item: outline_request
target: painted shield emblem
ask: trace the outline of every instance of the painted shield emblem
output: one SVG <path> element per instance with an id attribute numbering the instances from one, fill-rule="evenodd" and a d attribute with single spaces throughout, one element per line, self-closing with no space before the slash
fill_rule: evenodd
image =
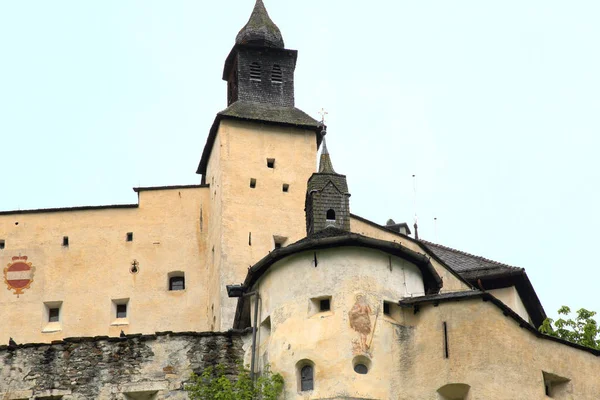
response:
<path id="1" fill-rule="evenodd" d="M 33 267 L 31 262 L 27 262 L 28 258 L 27 256 L 20 256 L 16 257 L 12 257 L 12 261 L 4 270 L 4 280 L 8 287 L 8 290 L 14 290 L 14 294 L 18 295 L 23 294 L 23 290 L 28 289 L 33 281 L 33 276 L 35 271 L 35 267 Z"/>

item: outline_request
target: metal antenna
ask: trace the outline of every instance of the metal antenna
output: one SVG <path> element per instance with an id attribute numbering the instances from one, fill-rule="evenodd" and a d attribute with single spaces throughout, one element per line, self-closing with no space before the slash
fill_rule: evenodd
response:
<path id="1" fill-rule="evenodd" d="M 437 221 L 437 217 L 434 217 L 434 232 L 435 242 L 438 243 L 439 243 L 438 236 Z"/>

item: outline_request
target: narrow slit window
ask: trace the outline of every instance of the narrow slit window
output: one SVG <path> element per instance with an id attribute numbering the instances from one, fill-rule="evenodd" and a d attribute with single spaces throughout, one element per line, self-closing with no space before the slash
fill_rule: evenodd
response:
<path id="1" fill-rule="evenodd" d="M 314 389 L 314 368 L 310 365 L 305 365 L 300 372 L 300 381 L 301 391 L 309 391 Z"/>
<path id="2" fill-rule="evenodd" d="M 58 308 L 49 308 L 48 313 L 48 322 L 59 322 L 60 309 Z"/>
<path id="3" fill-rule="evenodd" d="M 268 158 L 267 161 L 267 167 L 273 169 L 275 166 L 275 159 L 273 158 Z"/>
<path id="4" fill-rule="evenodd" d="M 116 318 L 126 318 L 127 316 L 127 304 L 117 304 L 116 307 Z"/>
<path id="5" fill-rule="evenodd" d="M 174 276 L 169 279 L 169 289 L 170 291 L 174 291 L 185 290 L 185 277 L 183 276 Z"/>
<path id="6" fill-rule="evenodd" d="M 282 191 L 287 193 L 289 190 L 289 184 L 284 183 L 282 186 Z"/>
<path id="7" fill-rule="evenodd" d="M 276 63 L 273 67 L 271 77 L 271 82 L 277 84 L 281 84 L 283 81 L 283 76 L 281 66 L 277 64 Z"/>
<path id="8" fill-rule="evenodd" d="M 128 232 L 126 236 L 126 241 L 128 242 L 132 242 L 133 240 L 133 232 Z"/>
<path id="9" fill-rule="evenodd" d="M 0 240 L 0 250 L 5 248 L 5 240 Z"/>
<path id="10" fill-rule="evenodd" d="M 256 188 L 256 180 L 255 178 L 251 178 L 250 181 L 250 188 Z"/>
<path id="11" fill-rule="evenodd" d="M 255 62 L 254 62 L 250 64 L 250 80 L 252 81 L 256 81 L 260 82 L 261 80 L 261 67 L 259 63 Z"/>
<path id="12" fill-rule="evenodd" d="M 69 246 L 69 237 L 67 236 L 65 236 L 63 237 L 62 246 L 67 247 Z"/>

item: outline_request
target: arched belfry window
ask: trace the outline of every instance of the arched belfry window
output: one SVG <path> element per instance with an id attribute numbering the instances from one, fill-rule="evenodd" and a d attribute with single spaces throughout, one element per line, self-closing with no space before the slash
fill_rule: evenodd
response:
<path id="1" fill-rule="evenodd" d="M 271 76 L 271 81 L 272 83 L 281 84 L 283 80 L 283 76 L 281 67 L 277 64 L 275 64 L 272 69 Z"/>
<path id="2" fill-rule="evenodd" d="M 301 368 L 300 374 L 300 387 L 301 391 L 306 391 L 313 390 L 314 386 L 314 370 L 312 365 L 306 365 Z"/>
<path id="3" fill-rule="evenodd" d="M 253 81 L 261 81 L 261 66 L 258 62 L 254 62 L 250 64 L 250 80 Z"/>
<path id="4" fill-rule="evenodd" d="M 329 221 L 335 221 L 336 219 L 336 215 L 334 210 L 332 209 L 328 209 L 326 213 L 326 220 Z"/>

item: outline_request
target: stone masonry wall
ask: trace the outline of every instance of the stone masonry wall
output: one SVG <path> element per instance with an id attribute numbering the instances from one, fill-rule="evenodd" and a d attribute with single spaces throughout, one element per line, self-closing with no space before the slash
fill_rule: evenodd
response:
<path id="1" fill-rule="evenodd" d="M 206 367 L 221 364 L 225 366 L 228 373 L 236 374 L 238 364 L 243 357 L 243 331 L 230 331 L 223 333 L 164 332 L 151 335 L 128 335 L 124 338 L 113 337 L 69 338 L 49 344 L 30 344 L 14 347 L 0 346 L 0 400 L 31 399 L 87 399 L 101 399 L 105 400 L 128 399 L 142 400 L 149 399 L 188 399 L 183 387 L 192 372 L 201 373 Z"/>

